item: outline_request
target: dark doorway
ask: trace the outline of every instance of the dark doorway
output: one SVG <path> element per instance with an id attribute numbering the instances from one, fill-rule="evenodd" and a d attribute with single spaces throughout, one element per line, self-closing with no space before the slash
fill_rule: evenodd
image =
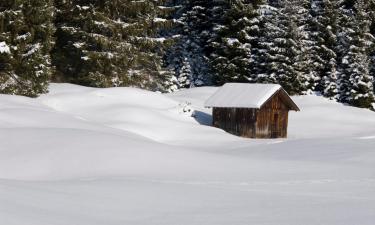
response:
<path id="1" fill-rule="evenodd" d="M 279 137 L 279 115 L 280 114 L 276 113 L 273 115 L 273 119 L 271 125 L 271 136 L 272 138 L 276 138 Z"/>

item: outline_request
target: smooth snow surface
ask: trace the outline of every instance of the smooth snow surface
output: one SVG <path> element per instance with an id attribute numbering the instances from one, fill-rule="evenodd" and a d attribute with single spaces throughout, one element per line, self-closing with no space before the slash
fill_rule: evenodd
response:
<path id="1" fill-rule="evenodd" d="M 260 84 L 238 83 L 226 83 L 215 92 L 205 103 L 205 107 L 220 107 L 253 108 L 259 108 L 273 95 L 282 87 L 277 84 Z"/>
<path id="2" fill-rule="evenodd" d="M 0 95 L 0 224 L 9 225 L 173 225 L 315 225 L 319 224 L 340 225 L 373 225 L 375 220 L 375 112 L 342 105 L 318 96 L 302 96 L 292 97 L 302 111 L 290 113 L 289 139 L 265 140 L 254 140 L 239 138 L 207 125 L 211 122 L 210 109 L 204 108 L 204 101 L 215 92 L 218 88 L 197 88 L 166 95 L 130 88 L 93 89 L 67 84 L 51 84 L 50 93 L 36 99 L 14 96 Z M 180 108 L 188 103 L 196 110 L 194 118 Z"/>

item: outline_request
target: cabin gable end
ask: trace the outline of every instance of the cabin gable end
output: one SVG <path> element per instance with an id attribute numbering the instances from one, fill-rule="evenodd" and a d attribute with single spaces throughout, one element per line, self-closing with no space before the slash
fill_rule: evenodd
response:
<path id="1" fill-rule="evenodd" d="M 233 83 L 225 85 L 215 93 L 206 101 L 205 106 L 213 108 L 212 119 L 213 126 L 220 128 L 232 134 L 244 137 L 253 138 L 287 138 L 288 118 L 289 110 L 299 111 L 298 107 L 286 92 L 281 86 L 272 84 L 237 84 Z"/>

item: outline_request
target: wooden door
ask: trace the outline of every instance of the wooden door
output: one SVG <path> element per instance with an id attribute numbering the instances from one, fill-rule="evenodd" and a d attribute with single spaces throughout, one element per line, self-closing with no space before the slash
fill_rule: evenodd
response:
<path id="1" fill-rule="evenodd" d="M 278 138 L 280 134 L 279 131 L 280 118 L 278 113 L 274 113 L 273 116 L 271 123 L 271 138 Z"/>

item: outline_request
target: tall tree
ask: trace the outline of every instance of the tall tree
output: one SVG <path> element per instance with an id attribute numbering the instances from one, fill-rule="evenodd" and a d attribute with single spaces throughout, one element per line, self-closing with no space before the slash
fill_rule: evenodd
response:
<path id="1" fill-rule="evenodd" d="M 312 49 L 313 55 L 313 64 L 315 72 L 320 79 L 316 86 L 316 90 L 322 92 L 324 96 L 331 98 L 337 98 L 338 90 L 337 77 L 338 79 L 337 66 L 338 60 L 337 49 L 338 45 L 337 34 L 339 31 L 339 25 L 340 14 L 338 1 L 332 0 L 315 0 L 313 3 L 312 11 L 313 21 L 312 19 L 313 33 L 311 38 L 315 45 Z"/>
<path id="2" fill-rule="evenodd" d="M 208 57 L 213 50 L 210 46 L 211 41 L 217 37 L 217 28 L 228 1 L 183 0 L 173 1 L 172 7 L 173 6 L 177 8 L 174 15 L 177 26 L 173 29 L 172 34 L 178 37 L 175 44 L 166 54 L 167 63 L 174 74 L 173 80 L 176 82 L 176 89 L 193 87 L 212 84 L 212 72 L 209 65 Z M 189 66 L 190 70 L 186 70 Z"/>
<path id="3" fill-rule="evenodd" d="M 257 12 L 259 16 L 255 20 L 258 24 L 254 28 L 251 36 L 253 40 L 252 43 L 252 64 L 251 66 L 252 74 L 255 75 L 255 81 L 259 83 L 278 83 L 274 72 L 272 68 L 272 64 L 275 59 L 274 55 L 275 45 L 275 37 L 277 37 L 280 32 L 280 30 L 276 21 L 280 9 L 273 6 L 279 6 L 276 1 L 269 5 L 264 3 L 259 5 Z"/>
<path id="4" fill-rule="evenodd" d="M 273 10 L 270 16 L 269 15 L 265 24 L 267 37 L 264 44 L 265 48 L 264 53 L 264 60 L 267 70 L 263 79 L 267 82 L 275 82 L 280 83 L 290 94 L 301 94 L 305 92 L 308 87 L 307 83 L 308 79 L 306 76 L 305 69 L 308 65 L 307 64 L 305 47 L 303 41 L 304 37 L 300 27 L 297 13 L 302 2 L 293 0 L 285 0 L 280 4 L 280 8 Z"/>
<path id="5" fill-rule="evenodd" d="M 371 108 L 374 101 L 373 84 L 373 78 L 369 72 L 370 67 L 369 66 L 370 60 L 369 56 L 370 50 L 374 43 L 374 37 L 370 33 L 370 20 L 368 11 L 369 9 L 367 2 L 363 0 L 357 0 L 354 6 L 354 9 L 345 24 L 346 29 L 345 30 L 347 37 L 347 51 L 344 53 L 341 67 L 340 88 L 340 101 L 345 102 L 358 107 Z"/>
<path id="6" fill-rule="evenodd" d="M 54 31 L 53 22 L 53 6 L 51 0 L 20 1 L 22 0 L 5 0 L 0 2 L 0 93 L 16 94 L 34 97 L 39 94 L 47 92 L 48 84 L 51 73 L 51 62 L 49 53 L 52 46 L 52 35 Z"/>
<path id="7" fill-rule="evenodd" d="M 56 21 L 57 27 L 57 39 L 56 46 L 53 52 L 53 62 L 57 69 L 56 77 L 67 77 L 67 81 L 80 84 L 97 87 L 125 86 L 132 85 L 156 90 L 161 88 L 165 79 L 162 67 L 162 62 L 158 47 L 163 45 L 165 40 L 157 37 L 157 32 L 160 27 L 170 26 L 170 21 L 158 16 L 163 15 L 165 8 L 161 7 L 162 1 L 143 1 L 121 0 L 108 1 L 86 0 L 55 1 L 58 12 Z"/>
<path id="8" fill-rule="evenodd" d="M 242 0 L 236 0 L 231 3 L 230 8 L 224 15 L 222 24 L 217 28 L 218 32 L 217 38 L 210 43 L 214 50 L 210 56 L 210 63 L 215 73 L 215 79 L 217 84 L 223 84 L 227 82 L 247 82 L 251 81 L 251 38 L 250 34 L 253 21 L 252 18 L 255 11 L 251 3 L 249 4 Z"/>
<path id="9" fill-rule="evenodd" d="M 370 33 L 375 37 L 375 1 L 370 1 L 369 4 L 369 9 L 371 21 L 370 29 Z M 370 74 L 372 75 L 374 82 L 373 87 L 374 85 L 374 95 L 375 93 L 375 47 L 373 47 L 370 52 Z"/>

